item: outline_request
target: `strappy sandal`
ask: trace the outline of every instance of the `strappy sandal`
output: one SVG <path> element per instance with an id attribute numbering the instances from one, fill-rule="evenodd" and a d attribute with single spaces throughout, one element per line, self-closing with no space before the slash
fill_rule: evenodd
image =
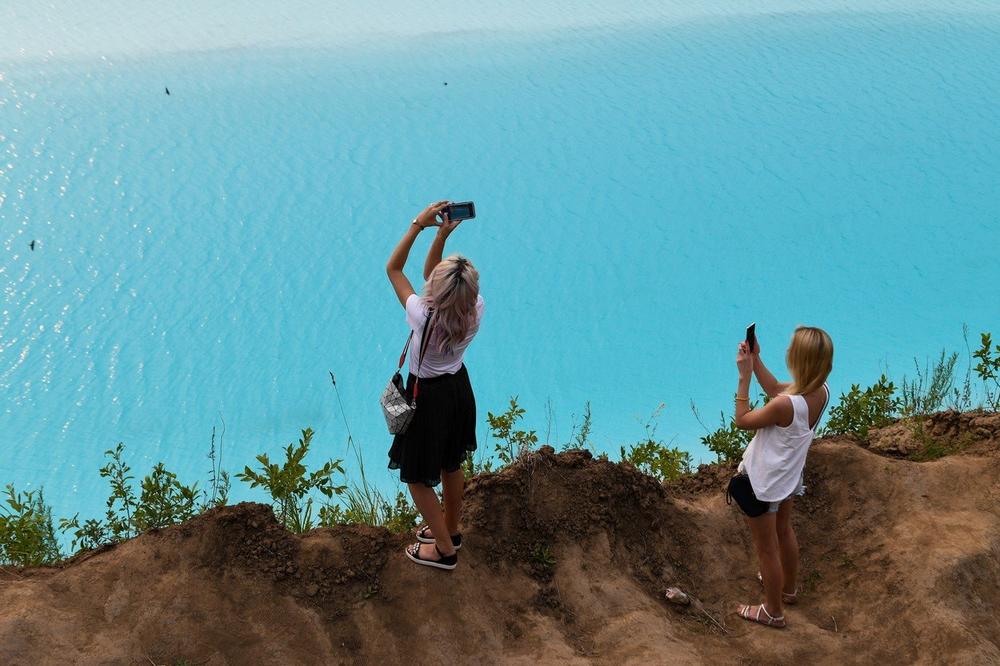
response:
<path id="1" fill-rule="evenodd" d="M 426 532 L 430 530 L 430 526 L 425 525 L 416 531 L 416 538 L 420 543 L 429 544 L 433 544 L 437 542 L 433 537 L 427 536 Z M 451 535 L 452 546 L 457 550 L 461 549 L 462 543 L 462 534 L 460 533 L 455 535 Z"/>
<path id="2" fill-rule="evenodd" d="M 748 605 L 743 606 L 739 609 L 738 613 L 743 619 L 777 629 L 781 629 L 786 627 L 785 619 L 783 615 L 779 616 L 771 616 L 767 611 L 762 602 L 757 608 L 756 614 L 751 614 L 752 606 Z M 763 613 L 766 619 L 761 619 L 761 613 Z"/>
<path id="3" fill-rule="evenodd" d="M 795 605 L 797 602 L 797 588 L 793 593 L 786 593 L 782 591 L 782 603 L 790 605 Z M 759 571 L 757 574 L 757 578 L 760 584 L 763 586 L 762 574 Z"/>
<path id="4" fill-rule="evenodd" d="M 457 553 L 447 556 L 442 553 L 435 544 L 435 549 L 441 559 L 435 560 L 425 559 L 420 557 L 420 543 L 416 543 L 406 548 L 405 553 L 410 560 L 419 565 L 437 568 L 450 571 L 456 569 L 458 558 Z"/>

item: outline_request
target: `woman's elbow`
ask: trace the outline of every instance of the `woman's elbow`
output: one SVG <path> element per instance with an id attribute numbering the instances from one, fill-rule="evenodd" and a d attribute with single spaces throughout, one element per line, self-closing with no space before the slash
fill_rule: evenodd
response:
<path id="1" fill-rule="evenodd" d="M 738 428 L 742 430 L 752 431 L 756 429 L 746 417 L 746 414 L 741 416 L 737 416 L 733 419 L 734 425 Z"/>

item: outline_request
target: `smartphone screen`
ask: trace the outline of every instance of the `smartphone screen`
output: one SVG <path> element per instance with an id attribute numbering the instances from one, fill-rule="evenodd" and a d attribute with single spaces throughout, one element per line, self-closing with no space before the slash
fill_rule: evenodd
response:
<path id="1" fill-rule="evenodd" d="M 469 201 L 449 204 L 444 210 L 448 215 L 449 220 L 463 220 L 475 218 L 475 207 L 473 202 Z"/>
<path id="2" fill-rule="evenodd" d="M 752 354 L 756 345 L 755 330 L 755 322 L 749 325 L 746 329 L 746 341 L 748 348 L 748 353 Z"/>

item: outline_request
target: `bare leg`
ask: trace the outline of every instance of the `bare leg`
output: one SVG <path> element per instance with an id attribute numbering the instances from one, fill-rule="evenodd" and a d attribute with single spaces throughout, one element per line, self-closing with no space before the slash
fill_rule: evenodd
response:
<path id="1" fill-rule="evenodd" d="M 781 596 L 782 578 L 782 570 L 776 528 L 776 514 L 768 512 L 758 517 L 746 519 L 751 531 L 752 539 L 758 557 L 765 595 L 765 610 L 773 617 L 783 616 L 783 609 Z"/>
<path id="2" fill-rule="evenodd" d="M 463 499 L 465 479 L 463 469 L 452 472 L 442 472 L 444 507 L 445 520 L 449 534 L 456 535 L 460 533 L 459 524 Z"/>
<path id="3" fill-rule="evenodd" d="M 408 487 L 416 507 L 420 512 L 425 522 L 429 525 L 435 536 L 436 545 L 441 554 L 448 556 L 454 554 L 455 550 L 448 535 L 444 514 L 434 489 L 418 483 L 410 483 Z M 421 558 L 435 560 L 440 559 L 432 544 L 422 544 L 419 553 Z M 436 535 L 445 535 L 443 539 Z"/>
<path id="4" fill-rule="evenodd" d="M 799 560 L 799 552 L 797 538 L 791 524 L 791 510 L 794 499 L 788 499 L 780 504 L 776 519 L 776 528 L 783 579 L 782 591 L 789 595 L 795 594 L 797 586 L 797 576 Z"/>

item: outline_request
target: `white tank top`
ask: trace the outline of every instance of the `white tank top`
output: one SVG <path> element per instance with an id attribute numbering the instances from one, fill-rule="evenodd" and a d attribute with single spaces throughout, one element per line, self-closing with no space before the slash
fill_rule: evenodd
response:
<path id="1" fill-rule="evenodd" d="M 783 394 L 790 399 L 793 409 L 792 423 L 785 427 L 775 425 L 759 428 L 744 453 L 738 470 L 748 475 L 755 495 L 760 501 L 769 502 L 783 501 L 793 493 L 800 484 L 809 447 L 815 437 L 815 428 L 810 426 L 808 404 L 802 395 Z M 829 387 L 824 383 L 826 397 L 816 422 L 817 426 L 829 399 Z"/>

